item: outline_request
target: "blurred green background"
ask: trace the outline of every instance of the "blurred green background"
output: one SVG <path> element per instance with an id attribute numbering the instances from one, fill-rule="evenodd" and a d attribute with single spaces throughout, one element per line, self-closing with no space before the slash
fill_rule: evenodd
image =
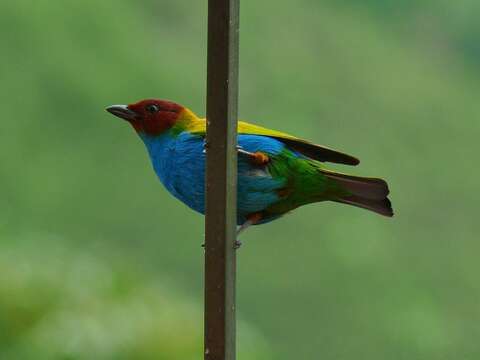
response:
<path id="1" fill-rule="evenodd" d="M 264 1 L 242 0 L 241 17 L 240 117 L 352 153 L 363 160 L 358 169 L 336 167 L 356 174 L 382 176 L 389 180 L 396 217 L 390 220 L 354 208 L 333 204 L 312 205 L 298 210 L 279 221 L 246 231 L 238 261 L 239 359 L 394 359 L 480 359 L 480 315 L 478 193 L 480 62 L 480 2 L 469 0 L 382 0 Z M 154 175 L 141 142 L 126 124 L 103 111 L 105 106 L 150 97 L 173 99 L 204 115 L 206 55 L 206 1 L 177 0 L 111 1 L 6 0 L 0 3 L 0 92 L 2 121 L 0 127 L 0 359 L 200 359 L 202 351 L 203 251 L 203 218 L 167 194 Z"/>

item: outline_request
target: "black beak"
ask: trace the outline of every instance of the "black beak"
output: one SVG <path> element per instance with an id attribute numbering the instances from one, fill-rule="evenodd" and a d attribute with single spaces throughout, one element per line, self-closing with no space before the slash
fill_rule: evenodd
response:
<path id="1" fill-rule="evenodd" d="M 114 105 L 107 107 L 105 110 L 116 116 L 128 121 L 132 121 L 138 118 L 138 116 L 135 112 L 131 110 L 125 105 Z"/>

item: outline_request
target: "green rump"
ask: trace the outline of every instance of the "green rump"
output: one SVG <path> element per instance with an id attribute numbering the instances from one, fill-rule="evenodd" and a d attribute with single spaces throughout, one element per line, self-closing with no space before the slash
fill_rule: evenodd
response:
<path id="1" fill-rule="evenodd" d="M 268 169 L 273 178 L 285 179 L 287 185 L 277 192 L 280 200 L 265 210 L 265 215 L 274 217 L 282 215 L 300 206 L 316 202 L 335 199 L 341 196 L 348 196 L 350 193 L 336 182 L 330 179 L 322 172 L 325 168 L 321 162 L 303 157 L 300 157 L 287 148 L 284 148 L 279 154 L 270 156 L 271 161 L 268 165 Z"/>

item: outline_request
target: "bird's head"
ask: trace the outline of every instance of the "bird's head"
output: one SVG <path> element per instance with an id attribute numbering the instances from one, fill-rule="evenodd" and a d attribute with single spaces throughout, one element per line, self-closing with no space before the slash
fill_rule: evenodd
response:
<path id="1" fill-rule="evenodd" d="M 154 136 L 159 135 L 171 128 L 186 115 L 187 109 L 180 105 L 170 101 L 165 100 L 147 99 L 128 105 L 113 105 L 106 108 L 106 110 L 116 116 L 128 121 L 139 134 Z"/>

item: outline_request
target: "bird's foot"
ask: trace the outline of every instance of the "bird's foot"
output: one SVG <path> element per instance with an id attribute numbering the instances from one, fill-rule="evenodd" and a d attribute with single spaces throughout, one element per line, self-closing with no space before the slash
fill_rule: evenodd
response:
<path id="1" fill-rule="evenodd" d="M 201 151 L 205 154 L 206 153 L 209 146 L 209 144 L 207 140 L 205 139 L 204 138 L 203 145 L 203 151 Z"/>
<path id="2" fill-rule="evenodd" d="M 234 245 L 234 249 L 236 250 L 240 248 L 242 244 L 242 242 L 238 240 L 235 240 Z M 201 243 L 201 247 L 205 250 L 206 246 L 204 242 L 202 245 Z"/>

